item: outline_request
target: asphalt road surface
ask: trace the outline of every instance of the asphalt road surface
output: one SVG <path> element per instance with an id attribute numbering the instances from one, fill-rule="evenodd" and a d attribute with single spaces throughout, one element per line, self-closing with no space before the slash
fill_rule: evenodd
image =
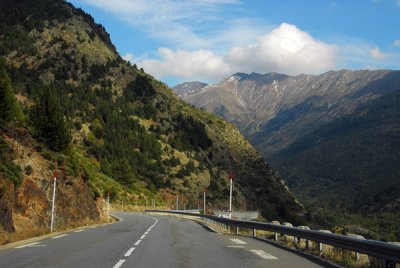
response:
<path id="1" fill-rule="evenodd" d="M 153 216 L 136 213 L 115 213 L 124 220 L 114 224 L 82 229 L 37 242 L 10 249 L 0 251 L 0 266 L 9 268 L 18 267 L 93 267 L 97 268 L 154 267 L 250 267 L 330 267 L 326 263 L 294 253 L 293 251 L 282 249 L 268 243 L 249 237 L 219 234 L 208 230 L 201 225 L 193 221 L 161 216 Z"/>

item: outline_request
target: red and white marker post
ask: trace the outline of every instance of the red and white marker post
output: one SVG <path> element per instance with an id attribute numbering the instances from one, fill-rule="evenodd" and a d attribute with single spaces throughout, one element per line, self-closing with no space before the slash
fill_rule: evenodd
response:
<path id="1" fill-rule="evenodd" d="M 233 173 L 231 169 L 229 173 L 230 181 L 230 194 L 229 209 L 229 217 L 231 220 L 232 214 L 232 198 L 233 182 Z"/>
<path id="2" fill-rule="evenodd" d="M 107 211 L 108 221 L 109 223 L 110 213 L 110 195 L 111 194 L 107 193 Z"/>
<path id="3" fill-rule="evenodd" d="M 51 219 L 50 228 L 50 232 L 54 231 L 53 230 L 54 218 L 55 202 L 56 185 L 56 180 L 57 182 L 56 175 L 57 175 L 55 170 L 54 170 L 53 174 L 53 178 L 54 182 L 53 185 L 53 189 L 52 206 Z"/>

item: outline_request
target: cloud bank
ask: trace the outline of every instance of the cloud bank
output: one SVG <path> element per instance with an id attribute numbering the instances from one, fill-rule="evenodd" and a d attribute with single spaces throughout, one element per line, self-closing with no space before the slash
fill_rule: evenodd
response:
<path id="1" fill-rule="evenodd" d="M 230 75 L 237 71 L 246 72 L 257 72 L 264 73 L 272 71 L 295 75 L 301 73 L 317 73 L 328 70 L 336 65 L 335 59 L 336 47 L 332 45 L 316 40 L 307 33 L 290 24 L 282 23 L 279 27 L 264 35 L 258 37 L 256 42 L 243 46 L 235 46 L 231 48 L 222 55 L 218 55 L 209 50 L 174 50 L 167 48 L 159 48 L 157 54 L 157 59 L 137 59 L 137 63 L 147 71 L 153 74 L 160 79 L 170 76 L 174 76 L 186 79 L 194 79 L 211 80 L 220 79 Z M 132 55 L 126 55 L 125 59 L 132 60 Z"/>
<path id="2" fill-rule="evenodd" d="M 261 18 L 248 17 L 242 9 L 243 3 L 239 0 L 134 0 L 76 0 L 102 10 L 111 14 L 125 24 L 144 33 L 148 41 L 159 45 L 157 50 L 136 52 L 127 50 L 124 58 L 144 69 L 159 79 L 180 81 L 197 80 L 212 82 L 231 75 L 236 72 L 256 72 L 260 73 L 277 72 L 293 75 L 302 73 L 313 74 L 318 74 L 332 69 L 351 68 L 363 69 L 368 68 L 397 68 L 400 60 L 400 55 L 397 50 L 400 45 L 400 40 L 396 40 L 389 45 L 380 47 L 375 44 L 348 36 L 331 36 L 329 41 L 322 41 L 293 24 L 285 23 L 274 25 Z M 330 9 L 339 7 L 331 1 Z M 392 5 L 399 0 L 392 0 Z"/>

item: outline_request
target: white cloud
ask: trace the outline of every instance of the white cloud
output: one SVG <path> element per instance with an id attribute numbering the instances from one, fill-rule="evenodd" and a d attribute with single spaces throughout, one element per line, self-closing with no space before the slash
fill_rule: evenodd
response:
<path id="1" fill-rule="evenodd" d="M 375 59 L 384 59 L 390 56 L 389 55 L 389 54 L 383 52 L 378 48 L 375 47 L 375 48 L 370 49 L 369 53 L 372 58 Z"/>
<path id="2" fill-rule="evenodd" d="M 394 46 L 399 47 L 400 47 L 400 39 L 396 40 L 395 40 L 393 44 Z"/>
<path id="3" fill-rule="evenodd" d="M 335 46 L 324 43 L 316 40 L 306 33 L 300 30 L 294 25 L 284 23 L 269 33 L 259 37 L 255 43 L 244 46 L 240 46 L 232 47 L 228 52 L 223 55 L 218 55 L 208 50 L 196 50 L 192 51 L 184 50 L 173 50 L 166 48 L 162 48 L 158 50 L 158 59 L 147 59 L 139 60 L 138 65 L 143 66 L 145 70 L 153 74 L 160 79 L 165 77 L 172 76 L 179 77 L 188 80 L 216 80 L 230 75 L 237 71 L 246 72 L 257 72 L 261 73 L 272 72 L 281 72 L 287 74 L 312 73 L 318 73 L 329 69 L 335 67 Z"/>
<path id="4" fill-rule="evenodd" d="M 146 59 L 139 62 L 138 65 L 144 68 L 146 72 L 153 74 L 159 78 L 170 76 L 178 77 L 189 80 L 193 80 L 197 79 L 204 80 L 214 80 L 219 79 L 233 72 L 233 69 L 220 57 L 214 54 L 213 52 L 205 50 L 191 51 L 180 50 L 174 51 L 168 48 L 159 48 L 158 52 L 160 59 Z"/>
<path id="5" fill-rule="evenodd" d="M 262 73 L 271 71 L 280 72 L 288 74 L 311 73 L 318 73 L 329 69 L 335 67 L 335 55 L 336 47 L 314 39 L 307 33 L 290 24 L 284 23 L 266 35 L 260 37 L 256 43 L 243 47 L 236 47 L 232 48 L 227 56 L 228 61 L 232 63 L 237 69 L 249 72 L 253 71 L 262 72 Z"/>
<path id="6" fill-rule="evenodd" d="M 209 34 L 212 30 L 218 32 L 219 28 L 209 30 L 207 35 L 202 34 L 201 28 L 212 25 L 217 22 L 222 27 L 228 25 L 230 21 L 225 19 L 223 9 L 231 5 L 236 5 L 239 0 L 182 0 L 178 1 L 174 0 L 115 0 L 111 1 L 107 0 L 79 0 L 85 3 L 111 13 L 117 17 L 152 37 L 164 40 L 170 44 L 174 44 L 186 45 L 188 49 L 198 49 L 210 46 Z"/>
<path id="7" fill-rule="evenodd" d="M 131 53 L 126 53 L 122 58 L 127 61 L 132 62 L 130 63 L 134 63 L 134 55 Z"/>

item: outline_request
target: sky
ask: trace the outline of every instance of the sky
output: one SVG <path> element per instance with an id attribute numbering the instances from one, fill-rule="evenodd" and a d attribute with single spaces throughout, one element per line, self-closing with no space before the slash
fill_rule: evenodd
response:
<path id="1" fill-rule="evenodd" d="M 281 0 L 277 1 L 267 0 L 103 0 L 68 0 L 76 7 L 82 8 L 94 18 L 96 22 L 102 24 L 110 34 L 112 40 L 121 56 L 153 76 L 171 86 L 187 81 L 215 82 L 239 72 L 249 73 L 254 72 L 263 74 L 273 72 L 291 75 L 306 74 L 320 74 L 330 70 L 349 69 L 387 69 L 400 70 L 400 0 Z"/>

